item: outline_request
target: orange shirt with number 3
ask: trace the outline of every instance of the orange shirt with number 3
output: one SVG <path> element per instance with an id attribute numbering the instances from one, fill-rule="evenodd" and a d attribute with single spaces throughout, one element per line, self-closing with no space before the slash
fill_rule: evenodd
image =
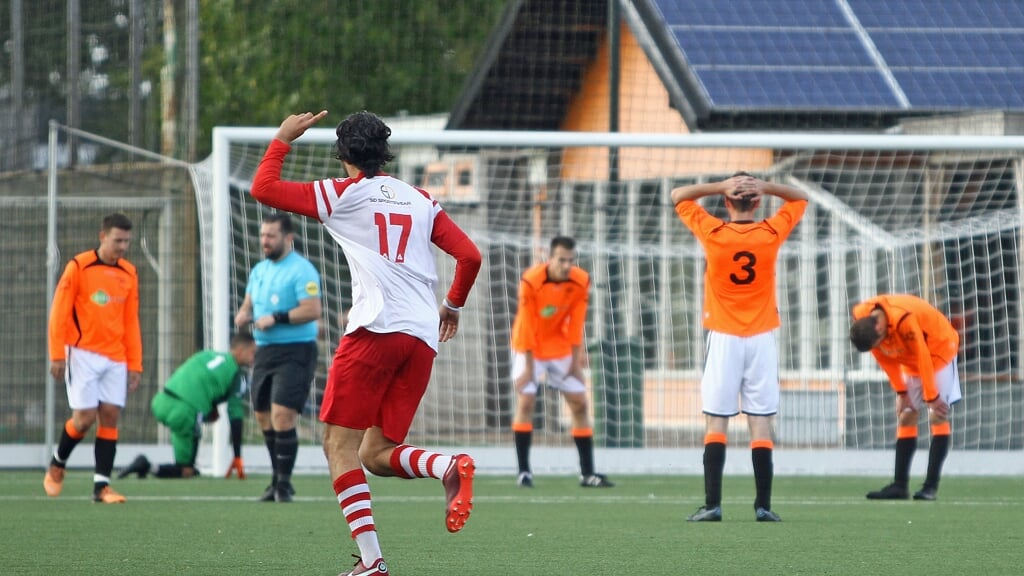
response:
<path id="1" fill-rule="evenodd" d="M 704 248 L 706 259 L 703 326 L 709 330 L 741 337 L 752 336 L 775 329 L 780 325 L 776 296 L 776 260 L 781 246 L 803 215 L 807 205 L 805 200 L 787 202 L 771 217 L 762 221 L 726 222 L 710 214 L 694 200 L 684 200 L 675 205 L 675 209 L 680 219 L 693 233 Z"/>

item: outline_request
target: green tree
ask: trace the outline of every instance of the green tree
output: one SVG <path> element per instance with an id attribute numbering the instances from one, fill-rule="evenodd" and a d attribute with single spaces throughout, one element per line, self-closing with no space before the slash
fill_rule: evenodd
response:
<path id="1" fill-rule="evenodd" d="M 503 8 L 505 0 L 264 0 L 201 0 L 200 155 L 208 153 L 211 129 L 217 125 L 256 126 L 277 124 L 288 113 L 329 109 L 336 121 L 349 112 L 367 108 L 384 116 L 404 111 L 417 114 L 449 111 Z"/>

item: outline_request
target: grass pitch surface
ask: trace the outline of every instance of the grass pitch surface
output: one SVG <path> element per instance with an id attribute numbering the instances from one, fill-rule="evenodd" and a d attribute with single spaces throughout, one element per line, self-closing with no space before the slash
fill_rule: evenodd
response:
<path id="1" fill-rule="evenodd" d="M 752 478 L 726 477 L 722 523 L 687 523 L 684 518 L 703 502 L 701 477 L 615 476 L 613 489 L 582 489 L 574 478 L 536 476 L 534 490 L 516 488 L 513 477 L 477 476 L 475 508 L 466 529 L 454 536 L 445 531 L 443 490 L 438 480 L 369 479 L 374 499 L 374 514 L 384 555 L 395 576 L 508 575 L 726 574 L 845 575 L 1007 575 L 1024 573 L 1024 480 L 1015 478 L 953 477 L 944 480 L 937 502 L 880 502 L 864 500 L 864 493 L 887 483 L 882 478 L 777 477 L 773 505 L 784 521 L 776 524 L 754 522 Z M 70 471 L 59 499 L 46 498 L 41 487 L 42 471 L 0 471 L 0 572 L 7 575 L 253 575 L 264 574 L 331 575 L 350 569 L 356 552 L 326 476 L 295 477 L 296 501 L 288 505 L 257 502 L 269 478 L 257 475 L 245 481 L 204 478 L 188 480 L 124 479 L 113 485 L 129 499 L 123 506 L 91 503 L 91 472 Z"/>

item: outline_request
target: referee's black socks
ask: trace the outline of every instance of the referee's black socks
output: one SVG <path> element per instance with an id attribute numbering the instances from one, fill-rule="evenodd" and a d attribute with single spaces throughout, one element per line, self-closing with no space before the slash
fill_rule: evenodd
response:
<path id="1" fill-rule="evenodd" d="M 298 450 L 298 437 L 295 429 L 284 431 L 277 431 L 275 435 L 276 439 L 274 448 L 275 456 L 274 468 L 275 468 L 278 483 L 290 483 L 290 480 L 296 459 Z"/>

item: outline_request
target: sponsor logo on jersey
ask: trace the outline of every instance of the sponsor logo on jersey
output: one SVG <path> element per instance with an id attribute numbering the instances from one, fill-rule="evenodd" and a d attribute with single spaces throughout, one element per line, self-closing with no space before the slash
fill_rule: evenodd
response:
<path id="1" fill-rule="evenodd" d="M 385 198 L 390 199 L 395 199 L 395 193 L 389 186 L 385 185 L 381 185 L 380 188 L 381 193 Z"/>
<path id="2" fill-rule="evenodd" d="M 90 296 L 91 301 L 100 306 L 104 306 L 110 302 L 110 297 L 104 290 L 98 290 Z"/>
<path id="3" fill-rule="evenodd" d="M 545 318 L 549 318 L 553 316 L 557 313 L 558 307 L 553 305 L 548 305 L 543 308 L 540 312 L 541 317 Z"/>
<path id="4" fill-rule="evenodd" d="M 313 281 L 309 281 L 305 286 L 305 290 L 308 295 L 313 296 L 317 295 L 319 292 L 319 288 L 317 283 Z"/>

